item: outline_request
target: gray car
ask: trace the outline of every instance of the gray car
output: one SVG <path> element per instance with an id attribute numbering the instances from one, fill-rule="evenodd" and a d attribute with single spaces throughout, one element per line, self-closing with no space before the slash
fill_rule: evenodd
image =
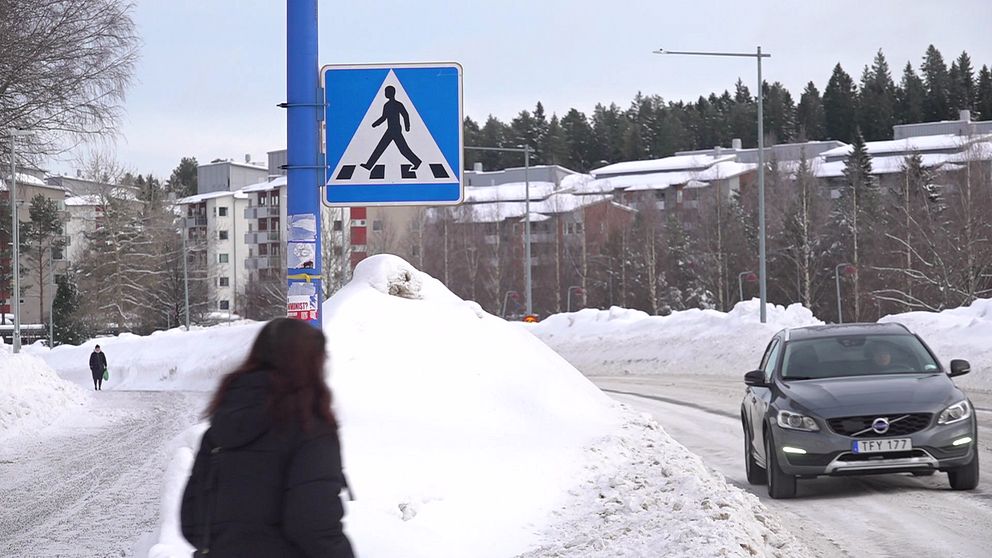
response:
<path id="1" fill-rule="evenodd" d="M 848 324 L 786 329 L 776 334 L 767 347 L 759 369 L 745 374 L 746 391 L 741 408 L 747 478 L 751 484 L 766 484 L 772 498 L 794 497 L 798 478 L 813 478 L 823 475 L 858 475 L 884 473 L 910 473 L 921 476 L 946 471 L 952 489 L 969 491 L 978 485 L 977 423 L 972 404 L 950 378 L 970 372 L 969 362 L 953 359 L 947 372 L 923 340 L 900 324 Z"/>

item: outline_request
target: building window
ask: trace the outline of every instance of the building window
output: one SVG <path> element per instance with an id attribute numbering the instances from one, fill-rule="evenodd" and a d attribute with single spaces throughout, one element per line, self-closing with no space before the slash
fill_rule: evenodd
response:
<path id="1" fill-rule="evenodd" d="M 381 220 L 373 220 L 372 226 L 372 230 L 375 231 L 382 231 L 383 229 L 383 221 Z"/>
<path id="2" fill-rule="evenodd" d="M 228 240 L 229 236 L 228 235 L 228 231 L 226 230 L 219 230 L 218 233 L 218 240 Z"/>
<path id="3" fill-rule="evenodd" d="M 226 217 L 228 214 L 228 209 L 226 206 L 222 206 L 217 208 L 218 212 L 218 216 L 222 217 Z"/>
<path id="4" fill-rule="evenodd" d="M 218 280 L 218 286 L 221 287 L 228 287 L 230 283 L 229 281 L 229 277 L 219 277 Z"/>
<path id="5" fill-rule="evenodd" d="M 683 201 L 683 191 L 680 189 L 676 191 L 676 203 L 682 203 Z"/>
<path id="6" fill-rule="evenodd" d="M 229 301 L 227 300 L 220 300 L 219 302 L 219 306 L 218 306 L 220 310 L 229 310 L 230 306 Z"/>
<path id="7" fill-rule="evenodd" d="M 262 207 L 266 206 L 266 202 L 267 198 L 265 193 L 264 192 L 259 194 L 258 199 L 258 204 L 261 208 Z"/>
<path id="8" fill-rule="evenodd" d="M 280 197 L 278 191 L 272 193 L 271 200 L 271 205 L 274 206 L 279 206 L 280 204 Z"/>
<path id="9" fill-rule="evenodd" d="M 51 247 L 52 259 L 56 261 L 60 261 L 64 259 L 64 252 L 62 248 Z"/>
<path id="10" fill-rule="evenodd" d="M 218 254 L 218 263 L 228 263 L 229 261 L 229 255 L 226 253 L 220 253 L 222 254 Z"/>
<path id="11" fill-rule="evenodd" d="M 342 254 L 342 247 L 336 245 L 332 247 L 332 254 L 335 256 L 341 256 Z"/>
<path id="12" fill-rule="evenodd" d="M 271 244 L 270 247 L 270 254 L 273 256 L 278 256 L 280 253 L 280 244 L 276 243 L 277 244 Z"/>
<path id="13" fill-rule="evenodd" d="M 261 231 L 267 231 L 268 229 L 268 220 L 266 219 L 259 219 L 258 224 L 258 230 Z"/>
<path id="14" fill-rule="evenodd" d="M 332 228 L 333 231 L 342 231 L 343 227 L 343 224 L 341 220 L 334 220 Z"/>
<path id="15" fill-rule="evenodd" d="M 264 256 L 268 255 L 268 245 L 266 244 L 259 244 L 258 247 L 258 252 L 259 256 Z"/>

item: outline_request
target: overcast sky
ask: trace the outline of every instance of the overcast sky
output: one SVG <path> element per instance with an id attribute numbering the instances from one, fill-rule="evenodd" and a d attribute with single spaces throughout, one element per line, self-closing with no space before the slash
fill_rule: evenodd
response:
<path id="1" fill-rule="evenodd" d="M 322 64 L 409 61 L 457 61 L 463 65 L 465 114 L 479 121 L 491 113 L 505 120 L 541 100 L 548 113 L 562 114 L 572 107 L 588 112 L 598 102 L 616 102 L 625 108 L 636 93 L 659 94 L 667 100 L 689 99 L 731 87 L 740 75 L 754 92 L 755 66 L 752 60 L 664 56 L 651 54 L 659 47 L 675 50 L 753 50 L 758 44 L 773 56 L 764 63 L 764 79 L 783 82 L 797 100 L 806 82 L 812 80 L 822 92 L 833 66 L 839 61 L 856 80 L 879 48 L 883 49 L 897 82 L 907 60 L 918 69 L 926 47 L 933 42 L 949 62 L 967 49 L 976 68 L 992 63 L 992 3 L 988 0 L 835 0 L 824 2 L 789 0 L 724 1 L 606 0 L 333 0 L 320 1 L 320 60 Z M 285 2 L 281 0 L 138 0 L 134 16 L 144 44 L 134 86 L 130 89 L 116 158 L 136 171 L 166 177 L 182 156 L 194 155 L 201 162 L 222 158 L 265 160 L 265 152 L 285 147 L 285 113 L 274 106 L 285 98 Z M 54 163 L 55 169 L 68 170 L 69 163 Z"/>

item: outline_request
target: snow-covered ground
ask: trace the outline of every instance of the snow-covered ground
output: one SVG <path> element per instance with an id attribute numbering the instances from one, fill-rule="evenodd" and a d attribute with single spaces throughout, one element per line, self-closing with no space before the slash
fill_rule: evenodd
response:
<path id="1" fill-rule="evenodd" d="M 87 394 L 79 387 L 62 379 L 43 361 L 36 357 L 24 354 L 11 354 L 7 346 L 0 346 L 0 441 L 25 433 L 35 431 L 52 422 L 68 411 L 82 407 L 88 403 Z"/>
<path id="2" fill-rule="evenodd" d="M 63 345 L 50 350 L 39 344 L 24 348 L 24 352 L 40 357 L 63 378 L 85 387 L 93 388 L 88 364 L 90 355 L 95 345 L 100 345 L 107 358 L 110 380 L 103 384 L 103 389 L 208 391 L 214 389 L 218 379 L 238 365 L 245 357 L 251 340 L 263 324 L 255 322 L 244 321 L 204 328 L 195 326 L 188 333 L 181 328 L 156 332 L 149 336 L 128 334 L 91 340 L 79 346 Z"/>
<path id="3" fill-rule="evenodd" d="M 605 396 L 569 364 L 530 334 L 482 311 L 477 304 L 458 299 L 441 284 L 393 256 L 378 256 L 361 263 L 352 282 L 323 306 L 331 356 L 328 369 L 341 431 L 345 467 L 357 500 L 347 503 L 346 529 L 360 556 L 369 557 L 654 555 L 719 556 L 795 556 L 809 553 L 755 498 L 731 486 L 649 420 L 635 414 Z M 149 557 L 189 556 L 189 549 L 177 529 L 178 502 L 203 425 L 178 437 L 163 489 L 161 529 Z M 255 331 L 244 329 L 245 346 Z"/>
<path id="4" fill-rule="evenodd" d="M 553 315 L 537 324 L 517 324 L 521 328 L 532 332 L 579 369 L 589 375 L 703 374 L 740 378 L 747 371 L 757 367 L 763 352 L 772 335 L 783 328 L 822 324 L 809 310 L 798 304 L 785 307 L 769 304 L 767 308 L 767 323 L 760 324 L 758 300 L 754 299 L 738 304 L 728 313 L 711 310 L 685 310 L 666 316 L 650 316 L 644 312 L 613 307 L 609 310 L 586 309 L 572 313 Z M 922 337 L 946 365 L 954 358 L 968 359 L 972 364 L 972 373 L 954 380 L 962 387 L 987 390 L 992 389 L 992 299 L 979 299 L 969 306 L 941 312 L 912 312 L 888 316 L 879 321 L 902 323 Z"/>

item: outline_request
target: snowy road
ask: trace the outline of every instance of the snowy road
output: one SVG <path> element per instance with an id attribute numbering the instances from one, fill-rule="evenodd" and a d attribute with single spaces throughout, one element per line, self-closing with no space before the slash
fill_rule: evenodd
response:
<path id="1" fill-rule="evenodd" d="M 167 448 L 173 437 L 192 424 L 206 403 L 206 393 L 105 391 L 93 394 L 93 402 L 84 411 L 71 413 L 35 436 L 15 438 L 0 449 L 0 557 L 105 557 L 130 555 L 136 541 L 157 528 L 161 478 L 167 462 Z"/>
<path id="2" fill-rule="evenodd" d="M 794 521 L 804 540 L 825 556 L 877 557 L 886 556 L 937 556 L 972 557 L 987 556 L 992 541 L 992 435 L 980 436 L 981 459 L 984 466 L 981 483 L 974 492 L 954 492 L 949 489 L 946 475 L 941 473 L 924 478 L 906 474 L 800 480 L 797 498 L 793 500 L 771 500 L 764 486 L 749 486 L 744 476 L 742 431 L 738 416 L 743 384 L 717 377 L 699 376 L 642 376 L 604 377 L 590 378 L 599 386 L 624 403 L 650 414 L 676 439 L 735 484 L 755 494 L 785 522 Z M 970 395 L 978 409 L 979 431 L 992 432 L 992 394 L 973 391 Z"/>

